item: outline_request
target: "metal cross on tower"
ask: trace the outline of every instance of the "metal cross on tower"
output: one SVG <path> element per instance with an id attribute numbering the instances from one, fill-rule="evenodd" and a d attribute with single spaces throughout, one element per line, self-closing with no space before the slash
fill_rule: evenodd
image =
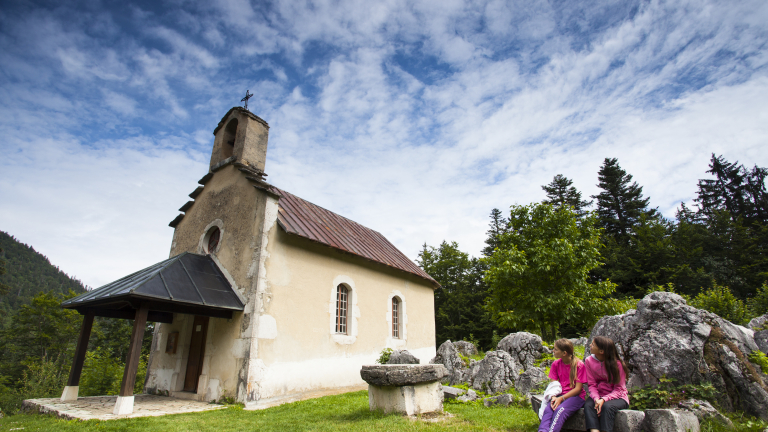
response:
<path id="1" fill-rule="evenodd" d="M 248 107 L 247 108 L 248 100 L 255 95 L 252 94 L 249 94 L 249 90 L 246 91 L 246 96 L 240 100 L 242 101 L 240 102 L 244 102 L 244 107 L 247 111 Z"/>

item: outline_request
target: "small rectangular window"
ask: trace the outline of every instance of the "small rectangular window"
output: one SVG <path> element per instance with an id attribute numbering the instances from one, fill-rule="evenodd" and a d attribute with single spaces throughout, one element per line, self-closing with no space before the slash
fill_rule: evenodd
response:
<path id="1" fill-rule="evenodd" d="M 392 338 L 399 338 L 399 300 L 397 297 L 393 297 L 392 302 Z"/>
<path id="2" fill-rule="evenodd" d="M 348 289 L 342 285 L 337 286 L 336 318 L 336 333 L 347 334 L 347 320 L 348 298 Z"/>

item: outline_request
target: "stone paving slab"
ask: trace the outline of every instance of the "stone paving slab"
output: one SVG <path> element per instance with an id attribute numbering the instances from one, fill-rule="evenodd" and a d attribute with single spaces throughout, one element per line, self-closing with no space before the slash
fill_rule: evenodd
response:
<path id="1" fill-rule="evenodd" d="M 79 397 L 77 401 L 63 402 L 58 398 L 33 399 L 25 400 L 21 409 L 44 414 L 52 414 L 65 419 L 89 420 L 94 419 L 105 420 L 151 416 L 208 411 L 225 408 L 226 406 L 197 401 L 152 395 L 135 395 L 133 413 L 125 415 L 114 415 L 113 410 L 118 396 L 107 396 Z"/>

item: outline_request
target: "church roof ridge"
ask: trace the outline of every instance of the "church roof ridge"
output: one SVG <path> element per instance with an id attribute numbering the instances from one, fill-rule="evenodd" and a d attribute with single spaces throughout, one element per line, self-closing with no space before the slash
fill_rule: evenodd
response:
<path id="1" fill-rule="evenodd" d="M 254 114 L 250 111 L 242 107 L 236 106 L 230 109 L 222 118 L 213 132 L 214 136 L 224 125 L 225 121 L 233 111 L 238 111 L 247 115 L 253 119 L 261 123 L 269 130 L 269 126 L 267 122 L 258 116 Z"/>

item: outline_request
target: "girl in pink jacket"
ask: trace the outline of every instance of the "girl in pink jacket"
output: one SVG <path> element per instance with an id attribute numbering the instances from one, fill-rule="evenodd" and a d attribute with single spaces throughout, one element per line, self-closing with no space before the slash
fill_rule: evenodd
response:
<path id="1" fill-rule="evenodd" d="M 584 410 L 587 430 L 591 432 L 604 431 L 608 432 L 613 431 L 614 420 L 617 410 L 629 408 L 629 400 L 626 385 L 626 377 L 628 370 L 625 364 L 619 355 L 612 339 L 597 335 L 592 341 L 590 348 L 591 355 L 585 359 L 585 365 L 590 397 L 585 400 Z"/>

